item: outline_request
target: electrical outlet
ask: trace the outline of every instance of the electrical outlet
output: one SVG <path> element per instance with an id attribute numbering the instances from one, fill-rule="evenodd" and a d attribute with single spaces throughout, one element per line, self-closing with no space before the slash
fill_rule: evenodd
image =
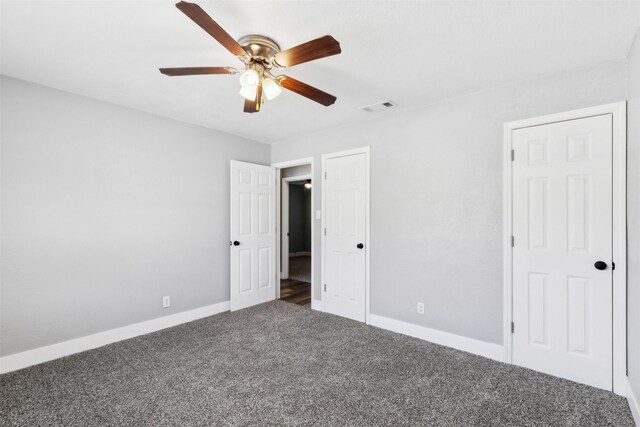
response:
<path id="1" fill-rule="evenodd" d="M 425 313 L 425 309 L 424 304 L 423 302 L 418 302 L 417 305 L 417 313 L 419 314 L 423 314 Z"/>
<path id="2" fill-rule="evenodd" d="M 170 296 L 164 296 L 162 300 L 162 306 L 163 308 L 167 308 L 171 306 Z"/>

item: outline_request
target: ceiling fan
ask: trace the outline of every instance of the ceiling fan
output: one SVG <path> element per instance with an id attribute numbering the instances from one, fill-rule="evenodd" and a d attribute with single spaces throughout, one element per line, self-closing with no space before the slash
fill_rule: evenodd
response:
<path id="1" fill-rule="evenodd" d="M 180 10 L 233 54 L 244 64 L 240 71 L 232 67 L 198 67 L 160 68 L 160 72 L 169 76 L 176 76 L 214 74 L 240 74 L 241 94 L 245 99 L 243 112 L 254 113 L 259 111 L 265 99 L 270 100 L 280 95 L 282 87 L 328 107 L 336 101 L 336 97 L 288 76 L 271 74 L 274 68 L 284 68 L 341 53 L 339 42 L 329 35 L 318 38 L 283 51 L 275 41 L 262 35 L 247 35 L 236 41 L 201 8 L 197 4 L 181 1 L 175 5 Z"/>

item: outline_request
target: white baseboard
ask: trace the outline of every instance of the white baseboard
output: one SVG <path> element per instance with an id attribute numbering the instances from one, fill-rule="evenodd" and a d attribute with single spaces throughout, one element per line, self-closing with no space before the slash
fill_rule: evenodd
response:
<path id="1" fill-rule="evenodd" d="M 628 401 L 633 417 L 634 421 L 637 426 L 640 426 L 640 400 L 638 400 L 633 391 L 627 377 L 627 397 Z"/>
<path id="2" fill-rule="evenodd" d="M 453 348 L 499 361 L 504 361 L 504 349 L 502 345 L 477 340 L 450 333 L 389 318 L 371 313 L 369 316 L 369 324 L 384 329 L 428 341 L 437 344 Z"/>
<path id="3" fill-rule="evenodd" d="M 312 310 L 322 311 L 322 301 L 318 299 L 312 298 L 311 305 Z"/>
<path id="4" fill-rule="evenodd" d="M 0 374 L 24 368 L 73 354 L 160 330 L 230 310 L 230 301 L 219 303 L 146 321 L 94 334 L 7 356 L 0 358 Z"/>

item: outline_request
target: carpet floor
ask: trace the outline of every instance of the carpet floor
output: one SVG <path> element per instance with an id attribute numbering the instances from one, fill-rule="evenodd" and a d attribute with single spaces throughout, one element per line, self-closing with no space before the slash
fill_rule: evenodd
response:
<path id="1" fill-rule="evenodd" d="M 611 393 L 394 333 L 285 302 L 275 301 L 232 313 L 225 313 L 0 376 L 0 424 L 4 426 L 91 426 L 98 425 L 131 426 L 491 426 L 633 426 L 633 421 L 625 399 Z"/>

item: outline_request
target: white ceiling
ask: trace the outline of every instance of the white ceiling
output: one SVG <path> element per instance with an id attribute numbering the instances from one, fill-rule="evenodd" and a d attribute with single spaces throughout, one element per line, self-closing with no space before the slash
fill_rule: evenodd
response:
<path id="1" fill-rule="evenodd" d="M 158 73 L 158 67 L 191 66 L 239 66 L 236 59 L 175 7 L 173 1 L 1 1 L 1 74 L 269 143 L 291 139 L 312 132 L 370 118 L 360 107 L 391 99 L 399 104 L 398 112 L 481 89 L 531 79 L 613 59 L 625 58 L 640 23 L 640 1 L 540 1 L 483 2 L 423 1 L 228 1 L 194 0 L 235 38 L 256 32 L 274 38 L 284 49 L 329 33 L 341 43 L 342 54 L 287 69 L 285 73 L 339 97 L 335 105 L 326 108 L 290 92 L 266 104 L 260 114 L 242 114 L 243 99 L 238 95 L 238 76 L 167 77 Z"/>

